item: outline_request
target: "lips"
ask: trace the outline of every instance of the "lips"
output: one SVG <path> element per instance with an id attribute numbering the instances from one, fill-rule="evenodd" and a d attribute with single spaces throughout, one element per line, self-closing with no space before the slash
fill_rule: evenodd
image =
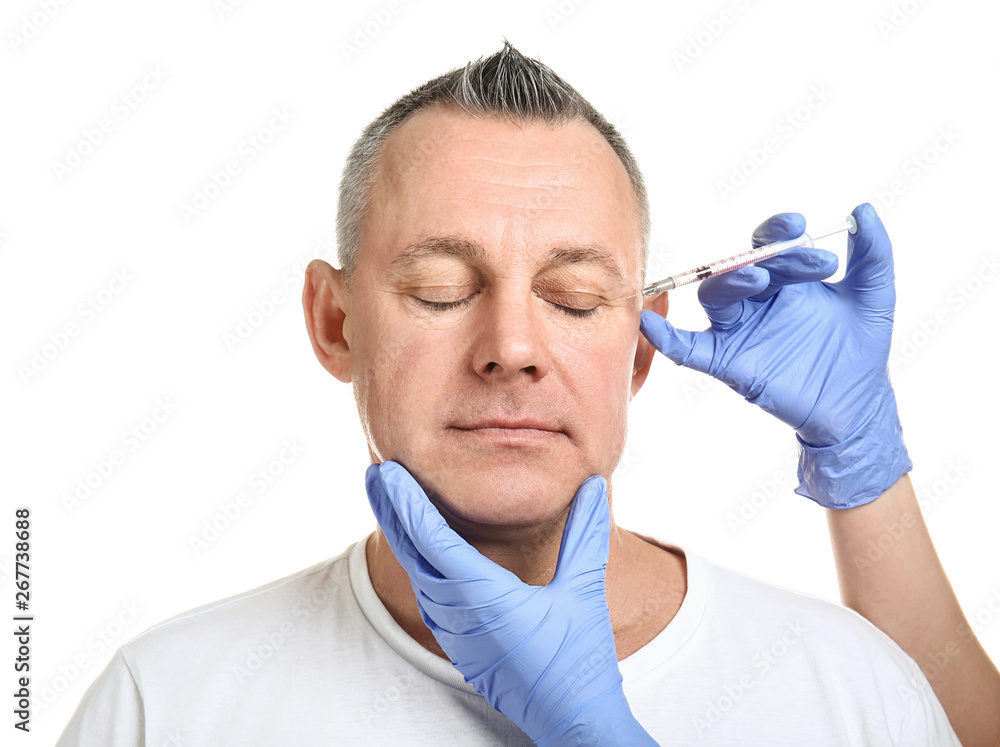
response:
<path id="1" fill-rule="evenodd" d="M 523 419 L 515 419 L 495 418 L 476 422 L 453 426 L 461 430 L 500 429 L 523 430 L 533 430 L 555 432 L 562 431 L 556 425 L 541 420 L 529 418 Z"/>

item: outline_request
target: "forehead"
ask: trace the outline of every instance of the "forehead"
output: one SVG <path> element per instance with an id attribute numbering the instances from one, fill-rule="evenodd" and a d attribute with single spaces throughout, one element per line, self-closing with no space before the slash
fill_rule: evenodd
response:
<path id="1" fill-rule="evenodd" d="M 489 258 L 504 262 L 540 262 L 567 246 L 606 250 L 626 278 L 638 272 L 641 239 L 637 204 L 625 167 L 600 133 L 588 123 L 579 120 L 560 124 L 507 122 L 492 118 L 478 118 L 444 107 L 432 107 L 409 117 L 386 139 L 375 171 L 362 245 L 383 266 L 408 248 L 430 237 L 449 237 L 478 244 Z"/>

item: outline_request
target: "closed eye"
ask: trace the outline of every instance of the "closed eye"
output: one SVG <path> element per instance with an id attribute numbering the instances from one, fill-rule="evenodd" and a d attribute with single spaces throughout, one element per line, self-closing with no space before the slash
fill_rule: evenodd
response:
<path id="1" fill-rule="evenodd" d="M 572 316 L 579 317 L 586 317 L 595 314 L 602 306 L 600 297 L 584 292 L 547 292 L 543 294 L 549 304 Z"/>
<path id="2" fill-rule="evenodd" d="M 576 308 L 548 302 L 551 305 L 560 310 L 570 315 L 578 317 L 586 317 L 594 314 L 598 311 L 600 307 L 596 306 L 592 308 Z"/>
<path id="3" fill-rule="evenodd" d="M 415 296 L 413 297 L 420 305 L 433 311 L 442 312 L 456 309 L 465 305 L 476 295 L 474 294 L 460 300 L 452 302 L 442 302 L 428 301 Z"/>
<path id="4" fill-rule="evenodd" d="M 444 312 L 456 309 L 469 303 L 480 292 L 467 284 L 463 285 L 432 286 L 423 286 L 412 290 L 410 297 L 413 301 L 422 307 L 435 312 Z M 453 301 L 436 301 L 423 298 L 418 294 L 449 298 L 453 298 L 463 292 L 471 292 L 466 297 Z"/>

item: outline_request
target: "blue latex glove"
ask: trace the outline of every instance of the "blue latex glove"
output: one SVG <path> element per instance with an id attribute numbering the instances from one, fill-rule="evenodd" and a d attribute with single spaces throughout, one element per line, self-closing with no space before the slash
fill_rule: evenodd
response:
<path id="1" fill-rule="evenodd" d="M 598 475 L 587 479 L 578 490 L 567 517 L 554 579 L 546 586 L 532 586 L 480 554 L 449 527 L 412 476 L 399 464 L 389 461 L 368 467 L 365 484 L 372 508 L 395 556 L 410 577 L 423 620 L 462 676 L 498 710 L 509 718 L 538 745 L 656 745 L 632 715 L 624 695 L 605 592 L 605 570 L 609 548 L 610 523 L 605 480 Z"/>
<path id="2" fill-rule="evenodd" d="M 895 301 L 893 262 L 889 238 L 873 208 L 867 202 L 853 211 L 859 230 L 848 238 L 848 267 L 839 283 L 820 282 L 837 271 L 836 254 L 812 248 L 797 248 L 747 268 L 705 280 L 699 288 L 699 299 L 712 325 L 703 332 L 681 331 L 652 311 L 642 311 L 640 329 L 653 346 L 676 363 L 711 375 L 795 429 L 799 446 L 798 493 L 830 508 L 849 508 L 873 501 L 912 467 L 904 443 L 887 368 Z M 802 235 L 806 223 L 800 214 L 786 212 L 766 220 L 753 234 L 754 247 Z"/>

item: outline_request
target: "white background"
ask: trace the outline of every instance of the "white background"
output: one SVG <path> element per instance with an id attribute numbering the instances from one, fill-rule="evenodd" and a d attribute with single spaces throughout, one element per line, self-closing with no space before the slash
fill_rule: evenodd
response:
<path id="1" fill-rule="evenodd" d="M 895 247 L 898 292 L 893 377 L 917 489 L 929 503 L 926 518 L 959 597 L 994 659 L 1000 659 L 1000 620 L 986 605 L 1000 594 L 994 466 L 998 404 L 995 392 L 996 242 L 989 227 L 997 206 L 997 4 L 989 2 L 735 2 L 662 4 L 604 0 L 475 4 L 441 0 L 336 3 L 246 1 L 232 9 L 209 0 L 151 4 L 94 0 L 63 5 L 16 0 L 0 13 L 3 117 L 0 141 L 0 314 L 2 318 L 3 511 L 0 517 L 0 610 L 13 616 L 14 506 L 32 509 L 33 691 L 33 734 L 17 743 L 50 745 L 115 647 L 168 616 L 276 579 L 338 553 L 375 526 L 362 486 L 368 460 L 350 389 L 326 374 L 311 353 L 299 303 L 302 269 L 313 256 L 331 257 L 338 180 L 344 157 L 363 126 L 391 102 L 427 79 L 499 48 L 503 38 L 553 67 L 623 130 L 646 174 L 655 219 L 650 280 L 745 248 L 753 227 L 773 212 L 802 211 L 813 228 L 834 223 L 864 200 L 877 204 Z M 723 565 L 829 599 L 839 598 L 822 508 L 794 494 L 793 433 L 725 388 L 659 357 L 634 403 L 628 447 L 615 481 L 616 517 L 622 525 L 668 539 Z M 262 494 L 247 483 L 293 438 L 305 449 Z M 196 553 L 190 540 L 242 492 L 250 502 L 213 541 Z M 188 222 L 180 211 L 232 159 L 241 171 Z M 688 329 L 707 325 L 692 288 L 673 293 L 670 319 Z M 64 499 L 116 448 L 125 460 L 78 505 Z M 295 119 L 250 160 L 247 144 L 283 106 Z M 240 345 L 225 340 L 275 290 L 282 300 Z M 121 436 L 153 414 L 159 397 L 178 408 L 137 443 Z M 3 648 L 3 692 L 13 686 L 10 635 Z M 106 117 L 111 129 L 90 149 L 86 137 Z M 0 725 L 6 742 L 13 718 L 7 700 Z M 77 166 L 57 174 L 72 150 L 84 154 Z M 94 315 L 83 313 L 89 297 L 109 301 Z M 71 322 L 78 334 L 59 338 Z"/>

